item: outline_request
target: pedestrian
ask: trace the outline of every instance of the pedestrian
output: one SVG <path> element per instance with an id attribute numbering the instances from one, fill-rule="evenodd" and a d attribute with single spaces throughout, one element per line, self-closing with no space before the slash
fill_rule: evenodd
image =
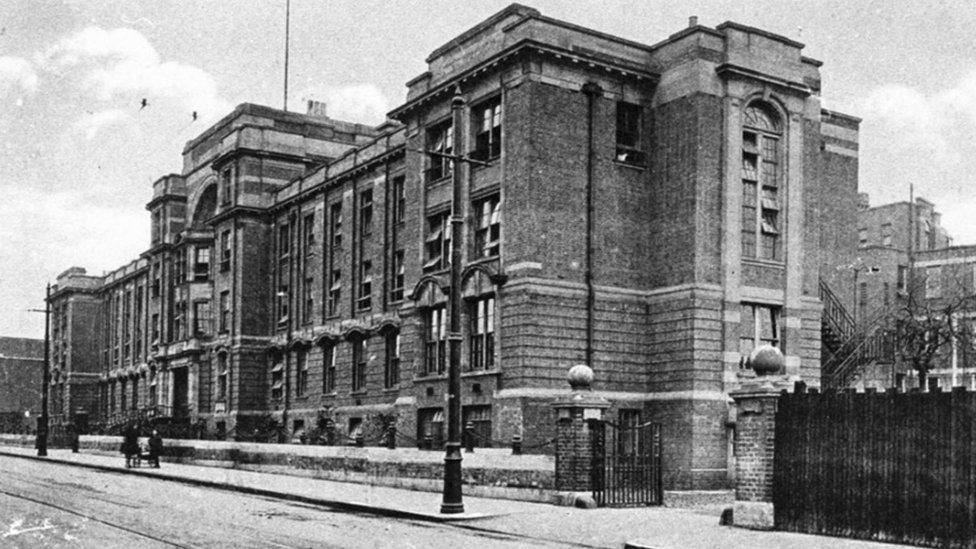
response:
<path id="1" fill-rule="evenodd" d="M 157 430 L 154 428 L 148 442 L 149 458 L 149 462 L 153 464 L 155 468 L 160 468 L 159 459 L 162 452 L 163 444 L 162 438 Z"/>
<path id="2" fill-rule="evenodd" d="M 138 462 L 139 455 L 138 431 L 134 423 L 129 423 L 123 434 L 123 441 L 120 449 L 125 456 L 126 467 L 130 468 Z"/>

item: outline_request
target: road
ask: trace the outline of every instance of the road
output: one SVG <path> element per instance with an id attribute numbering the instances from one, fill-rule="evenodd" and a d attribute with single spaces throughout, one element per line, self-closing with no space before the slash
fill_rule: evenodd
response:
<path id="1" fill-rule="evenodd" d="M 568 544 L 530 536 L 489 531 L 470 523 L 455 525 L 393 519 L 340 511 L 143 477 L 6 457 L 0 457 L 0 547 L 118 547 L 122 548 L 145 547 L 350 547 L 564 547 Z"/>

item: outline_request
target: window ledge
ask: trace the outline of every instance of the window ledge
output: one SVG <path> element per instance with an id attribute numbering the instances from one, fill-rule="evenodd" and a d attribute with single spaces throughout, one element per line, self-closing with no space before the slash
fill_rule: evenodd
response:
<path id="1" fill-rule="evenodd" d="M 367 395 L 368 391 L 367 389 L 363 389 L 354 391 L 349 392 L 350 396 L 363 396 Z"/>
<path id="2" fill-rule="evenodd" d="M 392 394 L 399 393 L 401 389 L 397 386 L 394 387 L 384 388 L 383 391 L 384 394 Z"/>
<path id="3" fill-rule="evenodd" d="M 446 372 L 442 374 L 422 374 L 415 377 L 415 380 L 420 381 L 438 380 L 443 379 L 447 379 L 448 376 Z"/>
<path id="4" fill-rule="evenodd" d="M 646 164 L 641 164 L 621 161 L 614 159 L 613 164 L 620 167 L 633 169 L 637 171 L 644 171 L 648 168 Z"/>
<path id="5" fill-rule="evenodd" d="M 461 378 L 468 377 L 474 377 L 490 375 L 497 375 L 502 373 L 497 367 L 489 370 L 469 370 L 461 373 Z"/>
<path id="6" fill-rule="evenodd" d="M 763 266 L 774 267 L 785 269 L 785 262 L 777 260 L 770 260 L 757 258 L 753 258 L 743 257 L 741 262 Z"/>

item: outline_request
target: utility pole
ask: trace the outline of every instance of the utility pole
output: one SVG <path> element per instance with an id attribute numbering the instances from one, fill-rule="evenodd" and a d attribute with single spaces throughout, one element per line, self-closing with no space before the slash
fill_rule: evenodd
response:
<path id="1" fill-rule="evenodd" d="M 37 450 L 37 455 L 42 457 L 47 455 L 48 429 L 49 418 L 48 409 L 48 394 L 50 383 L 50 302 L 51 286 L 49 282 L 46 287 L 45 309 L 30 309 L 27 311 L 41 313 L 45 314 L 44 359 L 41 394 L 42 401 L 41 406 L 41 414 L 37 431 L 35 446 Z"/>

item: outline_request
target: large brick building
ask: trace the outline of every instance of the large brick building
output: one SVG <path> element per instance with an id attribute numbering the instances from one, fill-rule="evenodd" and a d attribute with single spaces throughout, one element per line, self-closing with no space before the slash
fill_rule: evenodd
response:
<path id="1" fill-rule="evenodd" d="M 23 432 L 32 431 L 36 426 L 36 419 L 40 415 L 44 344 L 43 340 L 24 338 L 0 337 L 0 432 Z"/>
<path id="2" fill-rule="evenodd" d="M 106 419 L 146 406 L 198 421 L 218 436 L 245 436 L 269 418 L 290 434 L 316 429 L 326 417 L 344 434 L 371 437 L 391 418 L 409 439 L 439 438 L 445 415 L 449 230 L 452 170 L 460 170 L 464 224 L 463 259 L 462 413 L 483 439 L 508 440 L 515 434 L 544 450 L 555 429 L 551 401 L 568 390 L 564 377 L 570 365 L 590 361 L 596 376 L 595 389 L 614 403 L 610 413 L 620 422 L 664 421 L 666 486 L 709 489 L 726 483 L 729 456 L 728 392 L 750 373 L 741 360 L 754 346 L 769 342 L 784 350 L 787 372 L 817 384 L 820 364 L 820 274 L 827 284 L 842 284 L 844 273 L 833 267 L 854 259 L 858 119 L 820 109 L 820 62 L 803 56 L 802 43 L 733 22 L 710 28 L 694 24 L 653 45 L 636 43 L 544 16 L 532 8 L 513 4 L 430 53 L 427 71 L 408 82 L 406 102 L 389 113 L 393 121 L 375 128 L 245 104 L 185 146 L 183 172 L 158 179 L 149 205 L 153 241 L 140 259 L 101 278 L 73 268 L 59 277 L 53 305 L 62 328 L 54 338 L 64 414 L 83 407 Z M 458 165 L 425 151 L 467 154 L 488 163 Z M 453 120 L 450 105 L 457 92 L 465 102 L 462 117 Z"/>

